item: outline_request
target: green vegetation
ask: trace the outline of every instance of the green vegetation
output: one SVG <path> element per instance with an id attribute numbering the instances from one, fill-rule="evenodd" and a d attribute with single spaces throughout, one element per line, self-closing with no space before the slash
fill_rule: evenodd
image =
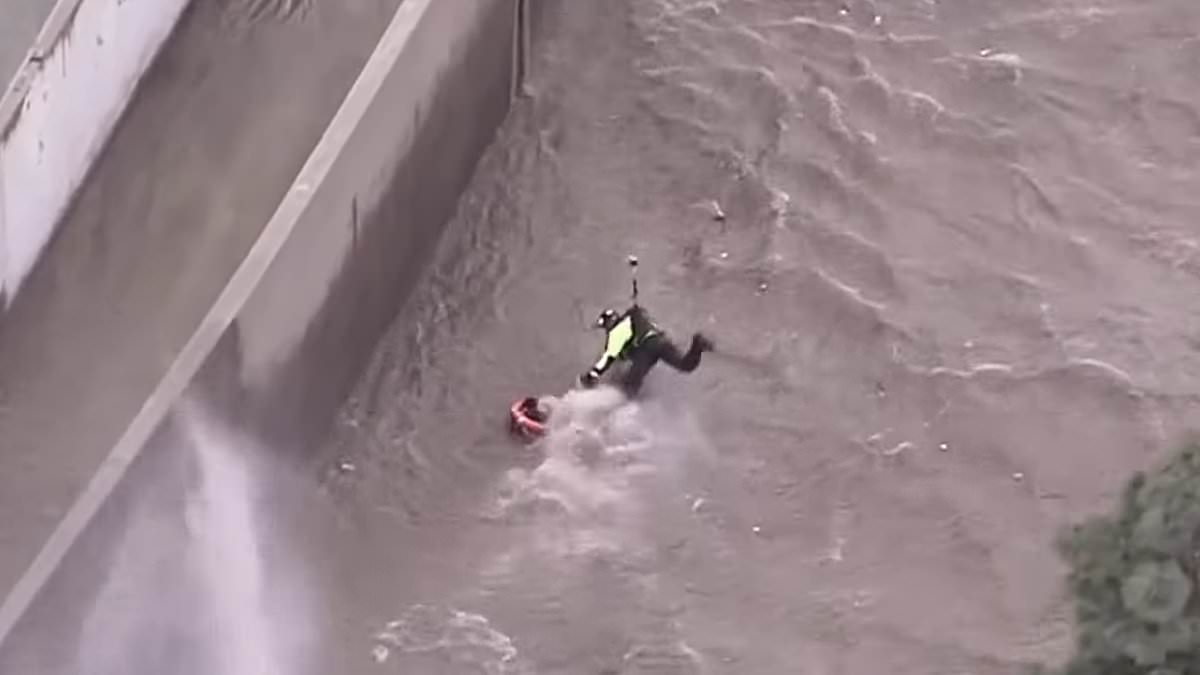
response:
<path id="1" fill-rule="evenodd" d="M 1135 475 L 1127 485 L 1116 514 L 1094 518 L 1072 528 L 1060 538 L 1059 552 L 1070 565 L 1069 584 L 1074 599 L 1077 628 L 1076 652 L 1060 673 L 1064 675 L 1200 675 L 1200 595 L 1197 591 L 1197 572 L 1200 567 L 1200 444 L 1190 444 L 1155 471 Z"/>

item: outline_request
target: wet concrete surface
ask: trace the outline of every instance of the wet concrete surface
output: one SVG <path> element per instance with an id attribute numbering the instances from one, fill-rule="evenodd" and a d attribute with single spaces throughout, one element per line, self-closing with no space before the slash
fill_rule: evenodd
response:
<path id="1" fill-rule="evenodd" d="M 216 0 L 194 3 L 150 72 L 57 234 L 0 326 L 0 588 L 8 589 L 24 569 L 168 367 L 258 235 L 372 51 L 400 0 L 356 0 L 334 4 L 286 0 Z"/>
<path id="2" fill-rule="evenodd" d="M 313 617 L 325 638 L 313 672 L 496 673 L 1020 673 L 1024 661 L 1060 659 L 1069 645 L 1070 618 L 1051 541 L 1060 526 L 1108 506 L 1131 471 L 1147 465 L 1195 420 L 1199 378 L 1194 169 L 1200 154 L 1199 11 L 1193 3 L 923 2 L 631 2 L 567 3 L 549 23 L 553 36 L 537 57 L 534 80 L 482 164 L 426 281 L 380 346 L 317 467 L 340 520 L 324 531 L 302 516 L 296 562 L 320 597 Z M 563 392 L 598 353 L 601 337 L 584 329 L 601 307 L 627 301 L 626 253 L 642 256 L 642 302 L 681 343 L 694 328 L 708 332 L 719 346 L 689 378 L 659 367 L 640 402 L 624 403 L 603 391 L 571 396 L 565 408 L 576 420 L 531 449 L 506 437 L 503 412 L 516 395 Z"/>
<path id="3" fill-rule="evenodd" d="M 3 0 L 0 4 L 0 95 L 6 89 L 21 66 L 41 27 L 54 5 L 56 0 Z"/>

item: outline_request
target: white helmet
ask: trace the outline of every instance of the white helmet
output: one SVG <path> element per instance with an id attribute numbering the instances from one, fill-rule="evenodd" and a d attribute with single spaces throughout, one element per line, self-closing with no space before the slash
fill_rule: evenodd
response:
<path id="1" fill-rule="evenodd" d="M 619 320 L 619 316 L 615 310 L 610 308 L 602 311 L 599 315 L 596 322 L 596 326 L 605 329 L 610 329 L 617 324 Z"/>

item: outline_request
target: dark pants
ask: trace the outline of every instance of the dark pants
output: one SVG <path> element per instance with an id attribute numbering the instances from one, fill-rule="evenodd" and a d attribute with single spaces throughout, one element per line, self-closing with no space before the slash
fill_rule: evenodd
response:
<path id="1" fill-rule="evenodd" d="M 628 395 L 636 394 L 640 389 L 646 376 L 653 367 L 661 360 L 680 372 L 690 373 L 697 368 L 701 360 L 702 346 L 694 335 L 687 353 L 681 353 L 677 346 L 667 337 L 660 335 L 649 337 L 630 354 L 630 365 L 622 381 L 623 387 Z"/>

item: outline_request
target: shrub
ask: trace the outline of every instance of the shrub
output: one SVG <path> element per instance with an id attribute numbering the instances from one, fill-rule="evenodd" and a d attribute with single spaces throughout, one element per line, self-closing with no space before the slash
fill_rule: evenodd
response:
<path id="1" fill-rule="evenodd" d="M 1200 444 L 1190 444 L 1177 453 L 1164 466 L 1150 473 L 1138 472 L 1126 485 L 1116 514 L 1092 518 L 1062 534 L 1057 550 L 1070 566 L 1068 581 L 1075 605 L 1076 631 L 1075 654 L 1061 671 L 1065 675 L 1200 675 L 1200 595 L 1197 591 L 1197 571 L 1200 566 Z"/>

